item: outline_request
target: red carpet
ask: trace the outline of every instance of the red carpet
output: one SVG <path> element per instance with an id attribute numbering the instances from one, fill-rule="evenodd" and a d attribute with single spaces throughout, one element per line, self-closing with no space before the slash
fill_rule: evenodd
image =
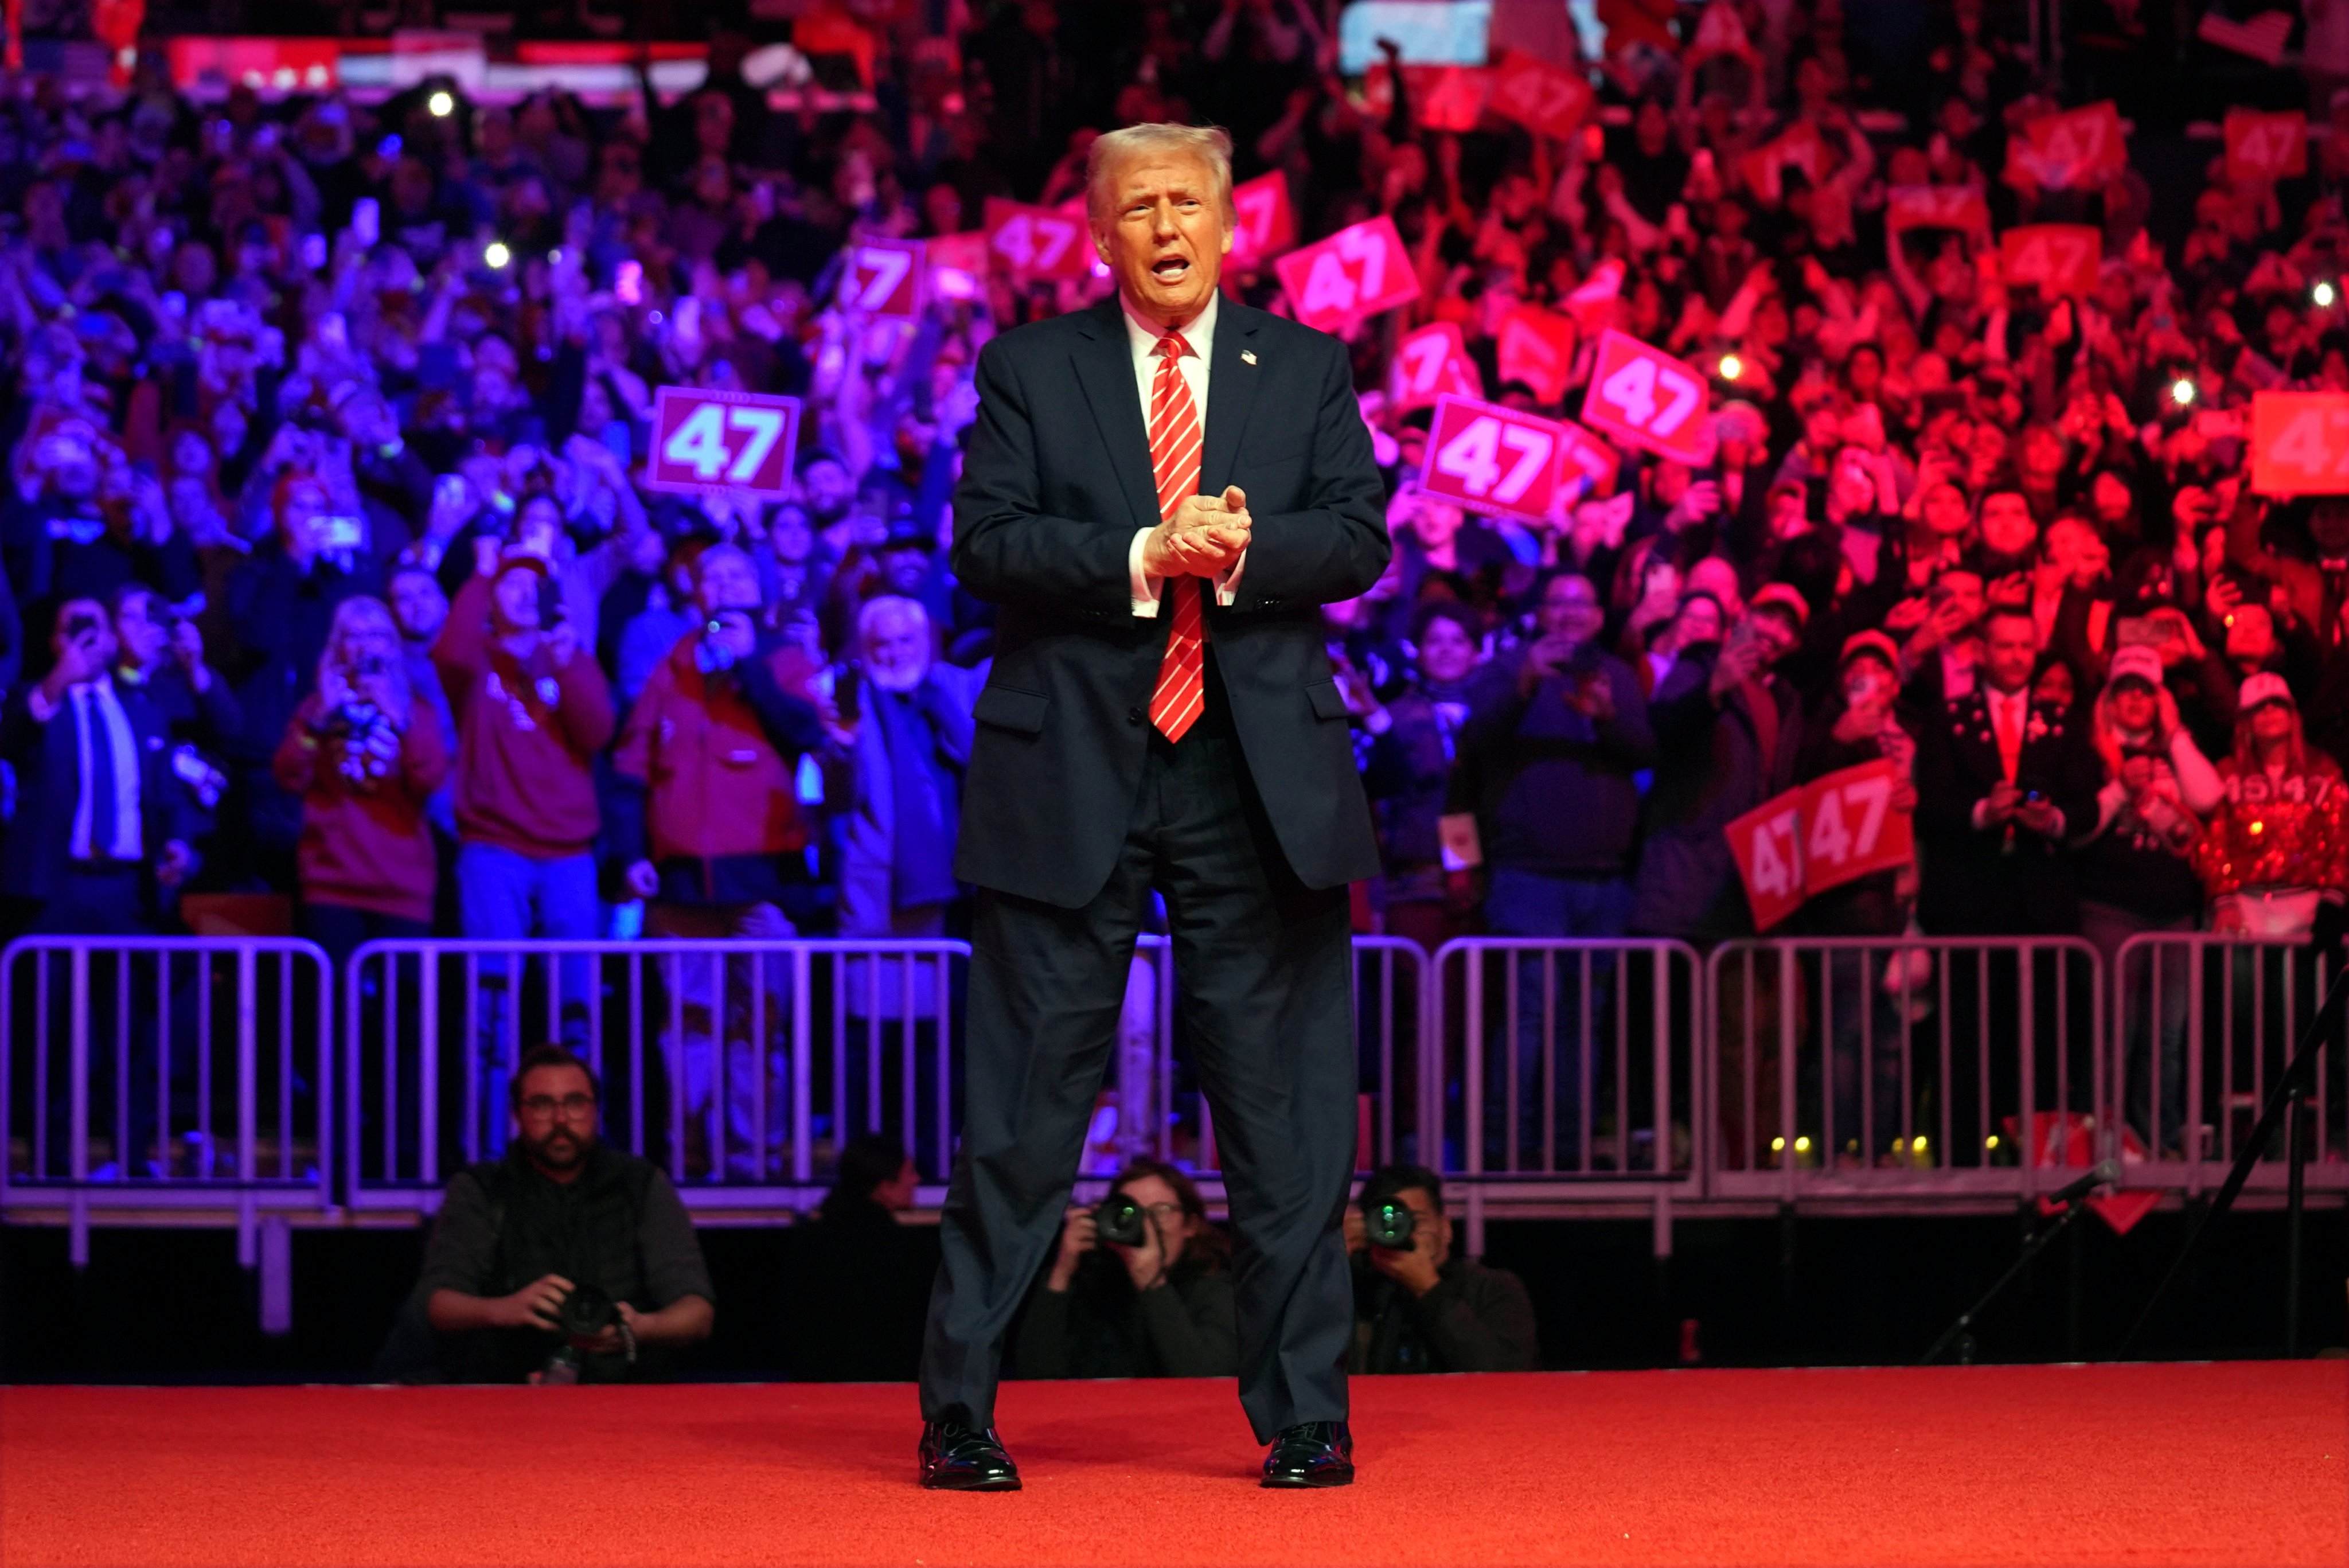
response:
<path id="1" fill-rule="evenodd" d="M 1355 1385 L 1361 1481 L 1345 1492 L 1268 1494 L 1251 1484 L 1252 1448 L 1226 1384 L 1011 1384 L 999 1412 L 1029 1490 L 984 1497 L 924 1494 L 911 1483 L 912 1396 L 904 1386 L 712 1386 L 654 1389 L 11 1389 L 0 1393 L 0 1560 L 13 1568 L 54 1564 L 541 1565 L 671 1564 L 1282 1564 L 1361 1563 L 2325 1565 L 2349 1563 L 2349 1364 L 2325 1363 L 1907 1371 L 1705 1372 L 1368 1379 Z"/>

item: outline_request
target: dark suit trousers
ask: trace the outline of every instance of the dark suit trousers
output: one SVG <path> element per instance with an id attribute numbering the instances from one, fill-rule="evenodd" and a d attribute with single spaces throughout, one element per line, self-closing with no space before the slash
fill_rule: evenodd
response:
<path id="1" fill-rule="evenodd" d="M 982 889 L 977 904 L 967 1019 L 966 1109 L 959 1150 L 941 1221 L 942 1263 L 933 1293 L 920 1380 L 924 1416 L 990 1427 L 1005 1334 L 1060 1233 L 1085 1133 L 1112 1053 L 1132 954 L 1154 886 L 1166 898 L 1181 1013 L 1214 1118 L 1236 1240 L 1240 1400 L 1260 1442 L 1296 1422 L 1345 1418 L 1352 1290 L 1340 1225 L 1356 1153 L 1356 1085 L 1347 889 L 1306 890 L 1283 858 L 1214 693 L 1209 712 L 1178 745 L 1155 736 L 1123 847 L 1102 891 L 1074 910 Z"/>

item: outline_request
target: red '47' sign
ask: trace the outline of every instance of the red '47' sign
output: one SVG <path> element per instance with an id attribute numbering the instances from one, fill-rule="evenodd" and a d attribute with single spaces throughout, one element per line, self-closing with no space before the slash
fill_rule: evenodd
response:
<path id="1" fill-rule="evenodd" d="M 650 455 L 644 482 L 649 488 L 679 492 L 747 491 L 767 499 L 779 499 L 787 492 L 801 410 L 799 400 L 791 397 L 666 386 L 657 389 Z"/>
<path id="2" fill-rule="evenodd" d="M 1237 265 L 1270 260 L 1296 244 L 1295 223 L 1285 174 L 1277 171 L 1234 186 L 1232 195 L 1237 219 L 1229 260 Z"/>
<path id="3" fill-rule="evenodd" d="M 839 281 L 840 303 L 876 317 L 912 319 L 919 315 L 925 275 L 923 242 L 875 237 L 860 241 L 849 253 Z"/>
<path id="4" fill-rule="evenodd" d="M 1094 255 L 1082 218 L 1048 209 L 990 197 L 984 203 L 984 223 L 989 253 L 1017 276 L 1030 278 L 1082 278 L 1090 275 Z"/>
<path id="5" fill-rule="evenodd" d="M 1705 380 L 1682 362 L 1628 335 L 1610 329 L 1602 336 L 1582 412 L 1583 422 L 1635 446 L 1674 461 L 1693 463 L 1704 459 L 1703 421 L 1709 400 Z"/>
<path id="6" fill-rule="evenodd" d="M 2254 492 L 2271 496 L 2349 493 L 2349 392 L 2254 392 L 2251 432 L 2251 482 Z"/>
<path id="7" fill-rule="evenodd" d="M 2036 283 L 2044 296 L 2085 296 L 2095 288 L 2101 262 L 2102 233 L 2096 226 L 2084 224 L 2044 223 L 2009 229 L 2001 236 L 2002 273 L 2008 284 Z"/>
<path id="8" fill-rule="evenodd" d="M 2229 179 L 2269 182 L 2306 173 L 2307 168 L 2307 131 L 2305 116 L 2299 111 L 2263 112 L 2251 109 L 2230 109 L 2224 119 L 2226 169 Z"/>
<path id="9" fill-rule="evenodd" d="M 1589 85 L 1576 74 L 1515 48 L 1505 55 L 1494 80 L 1487 108 L 1538 133 L 1563 140 L 1573 136 L 1580 128 L 1595 96 Z"/>
<path id="10" fill-rule="evenodd" d="M 1833 772 L 1778 796 L 1727 824 L 1724 830 L 1746 889 L 1757 931 L 1776 925 L 1814 896 L 1854 878 L 1908 864 L 1913 854 L 1913 826 L 1910 814 L 1890 809 L 1898 774 L 1890 761 L 1879 760 Z"/>
<path id="11" fill-rule="evenodd" d="M 1429 433 L 1423 489 L 1475 510 L 1539 519 L 1547 517 L 1558 495 L 1561 454 L 1567 444 L 1567 431 L 1555 421 L 1496 405 L 1448 395 L 1439 399 Z"/>
<path id="12" fill-rule="evenodd" d="M 1346 227 L 1323 241 L 1288 253 L 1275 261 L 1275 269 L 1300 322 L 1321 331 L 1340 331 L 1352 321 L 1418 299 L 1421 286 L 1392 219 L 1384 215 Z"/>
<path id="13" fill-rule="evenodd" d="M 2009 142 L 2009 169 L 2048 189 L 2093 188 L 2127 165 L 2125 133 L 2114 104 L 2107 100 L 2030 121 Z"/>
<path id="14" fill-rule="evenodd" d="M 1403 338 L 1397 347 L 1392 379 L 1392 399 L 1398 412 L 1431 406 L 1445 394 L 1472 399 L 1483 392 L 1481 375 L 1465 350 L 1460 327 L 1455 323 L 1439 322 L 1421 328 Z"/>

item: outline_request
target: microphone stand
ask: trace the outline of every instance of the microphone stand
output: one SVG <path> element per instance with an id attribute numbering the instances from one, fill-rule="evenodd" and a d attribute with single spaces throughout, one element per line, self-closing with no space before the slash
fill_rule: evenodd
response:
<path id="1" fill-rule="evenodd" d="M 2192 1222 L 2174 1261 L 2118 1349 L 2125 1356 L 2148 1324 L 2181 1274 L 2213 1221 L 2230 1211 L 2267 1144 L 2287 1117 L 2287 1347 L 2290 1354 L 2298 1353 L 2301 1255 L 2300 1233 L 2304 1198 L 2304 1168 L 2311 1141 L 2303 1115 L 2305 1095 L 2322 1046 L 2349 1007 L 2349 962 L 2334 972 L 2320 1007 L 2304 1028 L 2291 1060 L 2269 1096 L 2259 1121 L 2242 1145 L 2217 1197 Z"/>
<path id="2" fill-rule="evenodd" d="M 1957 1365 L 1971 1366 L 1976 1349 L 1971 1332 L 1972 1324 L 2002 1292 L 2085 1210 L 2085 1199 L 2095 1186 L 2109 1185 L 2117 1179 L 2117 1170 L 2100 1164 L 2066 1191 L 2071 1195 L 2052 1195 L 2064 1206 L 2050 1223 L 2041 1226 L 2029 1236 L 2011 1266 L 1947 1329 L 1920 1360 L 1920 1366 L 1931 1365 L 1954 1343 L 1958 1347 Z"/>

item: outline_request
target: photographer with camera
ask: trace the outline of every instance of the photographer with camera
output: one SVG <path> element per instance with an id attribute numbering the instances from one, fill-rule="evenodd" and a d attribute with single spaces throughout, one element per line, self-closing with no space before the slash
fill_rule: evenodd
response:
<path id="1" fill-rule="evenodd" d="M 540 1044 L 523 1054 L 511 1087 L 513 1140 L 502 1159 L 475 1163 L 451 1179 L 428 1244 L 420 1279 L 378 1368 L 385 1377 L 401 1382 L 643 1382 L 667 1379 L 681 1348 L 709 1336 L 714 1319 L 714 1291 L 688 1216 L 669 1179 L 648 1161 L 609 1148 L 596 1137 L 601 1086 L 584 1063 L 558 1046 Z"/>
<path id="2" fill-rule="evenodd" d="M 1346 1244 L 1354 1260 L 1356 1316 L 1348 1369 L 1354 1373 L 1525 1371 L 1537 1367 L 1538 1355 L 1533 1305 L 1516 1273 L 1451 1255 L 1454 1232 L 1444 1208 L 1441 1179 L 1433 1170 L 1411 1164 L 1392 1164 L 1375 1171 L 1345 1220 Z"/>
<path id="3" fill-rule="evenodd" d="M 1236 1306 L 1227 1239 L 1208 1220 L 1204 1201 L 1192 1179 L 1174 1167 L 1143 1157 L 1128 1162 L 1102 1205 L 1070 1210 L 1053 1263 L 1027 1304 L 1014 1357 L 1021 1376 L 1040 1377 L 1233 1376 L 1238 1370 Z"/>

